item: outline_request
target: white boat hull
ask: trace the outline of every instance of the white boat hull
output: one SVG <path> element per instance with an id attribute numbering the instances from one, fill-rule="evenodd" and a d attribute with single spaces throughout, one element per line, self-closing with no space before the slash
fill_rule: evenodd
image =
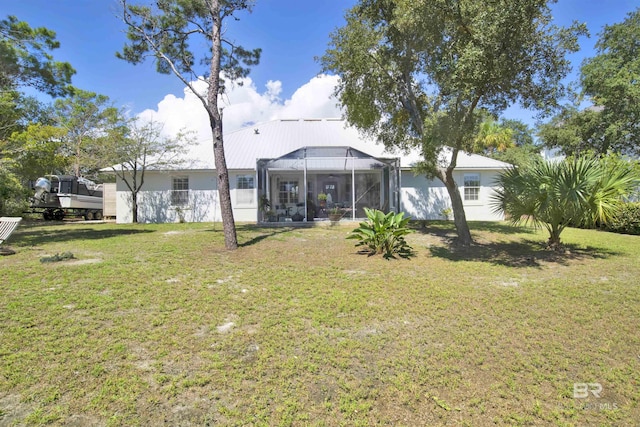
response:
<path id="1" fill-rule="evenodd" d="M 102 197 L 89 196 L 85 195 L 69 194 L 57 194 L 61 209 L 84 209 L 101 210 L 103 207 L 103 201 Z"/>

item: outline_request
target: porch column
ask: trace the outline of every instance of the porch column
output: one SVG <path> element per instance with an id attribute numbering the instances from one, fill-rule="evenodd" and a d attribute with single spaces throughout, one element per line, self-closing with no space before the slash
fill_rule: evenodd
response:
<path id="1" fill-rule="evenodd" d="M 304 222 L 308 222 L 307 214 L 308 216 L 307 199 L 308 192 L 307 185 L 307 162 L 306 153 L 305 151 L 304 164 L 304 170 L 303 174 L 304 184 L 304 213 Z"/>
<path id="2" fill-rule="evenodd" d="M 352 186 L 351 184 L 352 190 L 352 220 L 355 220 L 356 216 L 355 196 L 356 192 L 355 183 L 355 157 L 351 157 L 352 162 Z"/>
<path id="3" fill-rule="evenodd" d="M 273 201 L 271 197 L 270 190 L 270 182 L 269 169 L 265 167 L 265 177 L 266 175 L 265 182 L 265 186 L 266 196 L 269 201 L 270 205 L 269 210 L 275 210 L 274 206 L 273 205 Z"/>

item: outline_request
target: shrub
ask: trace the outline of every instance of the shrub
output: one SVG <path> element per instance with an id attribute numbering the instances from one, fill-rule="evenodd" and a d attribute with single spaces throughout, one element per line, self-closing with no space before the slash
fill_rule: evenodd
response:
<path id="1" fill-rule="evenodd" d="M 22 213 L 28 206 L 26 201 L 27 193 L 26 189 L 21 185 L 17 176 L 9 171 L 8 165 L 0 159 L 0 216 L 20 216 Z"/>
<path id="2" fill-rule="evenodd" d="M 618 212 L 616 213 L 611 221 L 603 227 L 605 230 L 618 233 L 640 235 L 640 205 L 639 201 L 634 203 L 625 203 L 621 205 Z"/>
<path id="3" fill-rule="evenodd" d="M 368 218 L 366 222 L 361 222 L 358 228 L 354 229 L 347 238 L 358 240 L 356 247 L 361 246 L 365 246 L 364 252 L 371 255 L 382 254 L 385 259 L 394 258 L 396 254 L 401 257 L 406 258 L 413 254 L 413 250 L 407 243 L 404 236 L 412 232 L 407 226 L 410 218 L 404 218 L 404 213 L 397 213 L 391 212 L 385 215 L 382 211 L 365 208 L 365 212 Z"/>
<path id="4" fill-rule="evenodd" d="M 626 196 L 632 193 L 638 182 L 638 176 L 630 164 L 622 162 L 613 163 L 593 157 L 581 157 L 558 162 L 548 161 L 536 161 L 526 168 L 513 168 L 503 171 L 495 181 L 499 188 L 491 199 L 495 212 L 503 212 L 509 216 L 513 224 L 530 223 L 546 228 L 549 233 L 548 248 L 558 250 L 562 249 L 560 235 L 566 227 L 574 225 L 590 227 L 596 224 L 605 224 L 610 222 L 616 213 L 618 204 Z"/>

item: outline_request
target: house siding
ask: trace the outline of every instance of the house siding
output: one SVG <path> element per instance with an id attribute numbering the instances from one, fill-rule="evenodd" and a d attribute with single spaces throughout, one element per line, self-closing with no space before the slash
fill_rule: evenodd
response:
<path id="1" fill-rule="evenodd" d="M 477 170 L 470 169 L 454 173 L 454 177 L 459 186 L 459 190 L 463 199 L 463 203 L 467 220 L 474 221 L 499 221 L 504 219 L 503 215 L 492 212 L 491 201 L 491 197 L 495 192 L 492 186 L 499 173 L 498 171 L 477 169 Z M 476 201 L 464 201 L 464 175 L 475 173 L 480 174 L 480 184 L 479 199 Z"/>
<path id="2" fill-rule="evenodd" d="M 191 171 L 159 172 L 147 171 L 145 175 L 145 183 L 138 195 L 138 221 L 142 223 L 180 222 L 180 213 L 186 222 L 217 222 L 221 221 L 220 207 L 216 182 L 215 171 Z M 237 175 L 255 175 L 255 171 L 235 171 L 229 173 L 230 179 L 230 189 L 235 221 L 241 222 L 256 222 L 258 205 L 257 200 L 257 189 L 253 189 L 252 203 L 243 204 L 237 207 Z M 117 211 L 116 219 L 118 223 L 131 223 L 132 219 L 130 197 L 130 193 L 124 182 L 118 178 L 116 185 Z M 171 189 L 173 176 L 185 176 L 189 178 L 189 202 L 186 206 L 178 210 L 171 205 Z"/>
<path id="3" fill-rule="evenodd" d="M 402 171 L 401 180 L 401 210 L 414 219 L 423 220 L 443 219 L 443 210 L 451 207 L 450 198 L 444 185 L 439 179 L 429 180 L 422 176 L 417 176 L 411 171 Z M 503 216 L 492 212 L 490 205 L 490 198 L 494 191 L 491 185 L 498 172 L 485 170 L 467 170 L 454 173 L 454 178 L 458 184 L 461 194 L 467 220 L 474 221 L 497 221 L 502 220 Z M 480 177 L 479 201 L 464 201 L 464 175 L 469 173 L 478 173 Z"/>
<path id="4" fill-rule="evenodd" d="M 417 176 L 411 171 L 402 171 L 401 176 L 401 210 L 413 219 L 442 219 L 441 213 L 443 209 L 450 208 L 450 199 L 443 183 L 438 180 L 429 180 L 422 176 Z"/>
<path id="5" fill-rule="evenodd" d="M 186 222 L 221 222 L 220 208 L 214 171 L 180 171 L 178 172 L 146 172 L 145 183 L 139 194 L 139 203 L 138 221 L 144 223 L 180 222 L 180 212 Z M 401 172 L 400 209 L 413 219 L 435 220 L 443 218 L 443 210 L 451 207 L 450 198 L 443 183 L 437 179 L 429 180 L 422 176 L 417 176 L 411 171 L 406 170 Z M 503 219 L 502 215 L 491 212 L 490 201 L 491 195 L 494 191 L 491 185 L 497 175 L 497 171 L 479 170 L 466 170 L 454 173 L 462 197 L 467 220 L 497 221 Z M 256 222 L 258 218 L 257 188 L 253 188 L 253 202 L 237 206 L 237 177 L 243 175 L 253 175 L 256 171 L 245 170 L 230 172 L 230 189 L 235 221 L 240 222 Z M 189 176 L 189 204 L 180 211 L 171 206 L 171 176 Z M 121 180 L 117 180 L 116 186 L 117 208 L 117 223 L 131 223 L 132 219 L 128 188 Z M 464 201 L 464 176 L 468 173 L 478 173 L 480 177 L 479 201 Z"/>
<path id="6" fill-rule="evenodd" d="M 348 147 L 373 158 L 386 159 L 398 159 L 401 169 L 399 191 L 400 209 L 415 219 L 441 219 L 443 211 L 451 206 L 445 186 L 438 180 L 428 180 L 423 176 L 415 176 L 409 168 L 422 158 L 418 149 L 403 153 L 388 152 L 385 147 L 361 135 L 356 129 L 346 126 L 342 120 L 331 119 L 301 120 L 279 120 L 259 124 L 225 135 L 225 153 L 229 170 L 231 198 L 235 221 L 241 222 L 255 222 L 259 220 L 258 201 L 257 159 L 276 159 L 304 148 L 326 148 L 331 149 Z M 139 195 L 139 222 L 178 222 L 181 216 L 187 222 L 206 222 L 221 221 L 216 179 L 210 142 L 193 146 L 185 156 L 186 160 L 194 162 L 186 170 L 172 171 L 147 171 L 144 186 Z M 479 155 L 459 152 L 454 177 L 460 188 L 466 214 L 468 220 L 502 220 L 502 215 L 493 214 L 490 203 L 493 180 L 500 171 L 510 166 L 505 163 Z M 117 222 L 127 223 L 132 221 L 129 192 L 122 181 L 117 181 Z M 188 177 L 188 199 L 184 207 L 177 209 L 172 204 L 172 179 L 174 177 Z M 464 200 L 464 173 L 479 173 L 479 183 L 466 192 L 471 196 L 477 196 L 477 200 Z M 255 176 L 254 187 L 251 192 L 247 188 L 247 180 L 242 181 L 245 188 L 237 188 L 239 175 Z M 381 192 L 380 206 L 395 207 L 396 193 L 387 195 L 388 200 L 383 200 Z M 449 148 L 444 146 L 439 156 L 444 162 L 454 152 Z M 335 167 L 319 166 L 318 170 L 335 171 Z M 312 177 L 308 177 L 316 191 L 321 182 L 314 182 Z M 271 187 L 270 200 L 278 200 Z M 176 202 L 186 201 L 179 197 L 173 197 Z M 372 200 L 366 206 L 377 207 Z M 281 175 L 285 176 L 285 171 L 277 171 Z M 347 194 L 347 188 L 340 192 Z M 175 185 L 185 184 L 184 180 Z M 174 196 L 185 195 L 177 192 Z"/>

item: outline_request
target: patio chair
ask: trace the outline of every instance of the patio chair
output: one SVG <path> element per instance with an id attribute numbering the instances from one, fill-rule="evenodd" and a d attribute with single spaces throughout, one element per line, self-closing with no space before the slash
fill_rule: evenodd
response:
<path id="1" fill-rule="evenodd" d="M 15 230 L 22 219 L 21 217 L 0 217 L 0 245 L 2 245 L 11 235 Z"/>

